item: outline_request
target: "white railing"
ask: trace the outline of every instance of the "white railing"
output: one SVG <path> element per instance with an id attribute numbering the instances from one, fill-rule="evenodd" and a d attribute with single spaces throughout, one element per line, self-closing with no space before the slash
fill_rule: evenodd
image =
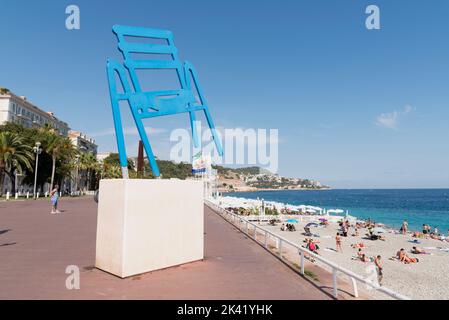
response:
<path id="1" fill-rule="evenodd" d="M 410 300 L 410 298 L 395 292 L 385 287 L 375 284 L 359 275 L 336 264 L 328 260 L 323 257 L 311 252 L 307 249 L 263 228 L 252 222 L 247 220 L 243 217 L 227 210 L 205 199 L 205 204 L 219 214 L 225 219 L 237 227 L 243 232 L 250 237 L 249 230 L 251 226 L 254 231 L 254 240 L 259 243 L 257 240 L 257 234 L 259 229 L 264 236 L 263 246 L 268 250 L 268 237 L 274 238 L 276 241 L 277 247 L 279 251 L 279 258 L 283 261 L 282 248 L 284 243 L 296 248 L 300 254 L 300 272 L 304 277 L 305 271 L 305 259 L 306 255 L 314 258 L 332 269 L 333 289 L 333 295 L 336 299 L 338 295 L 337 273 L 339 272 L 348 276 L 351 280 L 353 288 L 353 294 L 356 299 L 359 295 L 357 285 L 357 281 L 367 285 L 367 286 L 385 294 L 390 297 L 399 300 Z M 235 222 L 238 221 L 245 226 L 241 229 Z M 226 219 L 227 215 L 230 219 Z"/>

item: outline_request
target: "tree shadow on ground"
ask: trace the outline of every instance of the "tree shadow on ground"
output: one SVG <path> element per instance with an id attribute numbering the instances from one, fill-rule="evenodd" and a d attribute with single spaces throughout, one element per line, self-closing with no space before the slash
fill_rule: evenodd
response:
<path id="1" fill-rule="evenodd" d="M 11 245 L 15 245 L 18 243 L 14 242 L 13 243 L 9 243 L 1 244 L 0 247 L 11 246 Z"/>
<path id="2" fill-rule="evenodd" d="M 0 235 L 4 234 L 10 231 L 11 231 L 11 229 L 7 229 L 5 230 L 0 230 Z"/>

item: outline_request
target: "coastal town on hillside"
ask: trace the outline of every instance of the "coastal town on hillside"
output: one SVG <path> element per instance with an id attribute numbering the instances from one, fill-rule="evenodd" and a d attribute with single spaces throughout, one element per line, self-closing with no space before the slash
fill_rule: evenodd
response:
<path id="1" fill-rule="evenodd" d="M 329 188 L 318 181 L 309 179 L 284 177 L 277 174 L 274 174 L 265 169 L 258 167 L 253 167 L 234 169 L 218 167 L 218 191 L 223 192 L 241 192 L 281 190 L 324 190 Z"/>

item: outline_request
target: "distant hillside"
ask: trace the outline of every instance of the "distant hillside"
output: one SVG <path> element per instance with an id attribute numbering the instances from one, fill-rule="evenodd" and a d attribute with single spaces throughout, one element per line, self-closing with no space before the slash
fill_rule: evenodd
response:
<path id="1" fill-rule="evenodd" d="M 213 166 L 213 168 L 217 170 L 219 177 L 219 189 L 224 192 L 227 191 L 246 191 L 269 190 L 305 189 L 323 189 L 329 187 L 322 186 L 320 182 L 307 179 L 282 177 L 272 173 L 266 169 L 255 166 L 251 167 L 237 168 L 228 168 L 221 166 Z"/>
<path id="2" fill-rule="evenodd" d="M 171 161 L 163 160 L 157 160 L 157 163 L 159 167 L 161 173 L 163 177 L 168 179 L 172 178 L 176 178 L 184 180 L 185 179 L 189 177 L 193 177 L 192 170 L 192 165 L 188 163 L 175 163 Z"/>
<path id="3" fill-rule="evenodd" d="M 304 189 L 322 189 L 328 187 L 322 186 L 320 182 L 306 179 L 282 177 L 272 173 L 265 169 L 256 166 L 239 168 L 229 168 L 222 166 L 215 166 L 214 164 L 213 169 L 217 170 L 218 176 L 218 187 L 220 191 L 246 191 L 269 190 Z M 163 179 L 177 178 L 182 180 L 193 177 L 192 170 L 192 165 L 189 163 L 177 163 L 165 160 L 156 160 Z M 119 159 L 118 154 L 114 153 L 109 155 L 104 161 L 110 165 L 115 165 L 119 167 Z M 131 176 L 139 176 L 135 173 L 136 163 L 136 157 L 128 159 L 129 165 L 129 169 L 134 172 Z M 145 173 L 143 178 L 155 178 L 152 174 L 148 161 L 145 161 Z"/>
<path id="4" fill-rule="evenodd" d="M 273 174 L 266 169 L 255 166 L 239 168 L 228 168 L 221 166 L 212 166 L 214 167 L 212 168 L 217 170 L 219 174 L 225 174 L 228 172 L 232 172 L 237 174 L 248 175 L 269 174 Z"/>

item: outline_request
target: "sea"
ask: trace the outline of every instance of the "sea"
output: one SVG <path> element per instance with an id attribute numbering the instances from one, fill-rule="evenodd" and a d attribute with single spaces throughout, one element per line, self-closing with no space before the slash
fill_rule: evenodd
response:
<path id="1" fill-rule="evenodd" d="M 275 201 L 295 205 L 310 205 L 330 209 L 337 209 L 348 210 L 349 214 L 363 220 L 370 219 L 390 227 L 399 229 L 404 219 L 408 221 L 410 230 L 422 231 L 422 224 L 429 224 L 432 228 L 438 227 L 440 233 L 448 234 L 449 228 L 449 189 L 333 189 L 329 190 L 289 190 L 227 193 L 223 195 L 254 199 L 263 199 L 267 201 Z"/>

